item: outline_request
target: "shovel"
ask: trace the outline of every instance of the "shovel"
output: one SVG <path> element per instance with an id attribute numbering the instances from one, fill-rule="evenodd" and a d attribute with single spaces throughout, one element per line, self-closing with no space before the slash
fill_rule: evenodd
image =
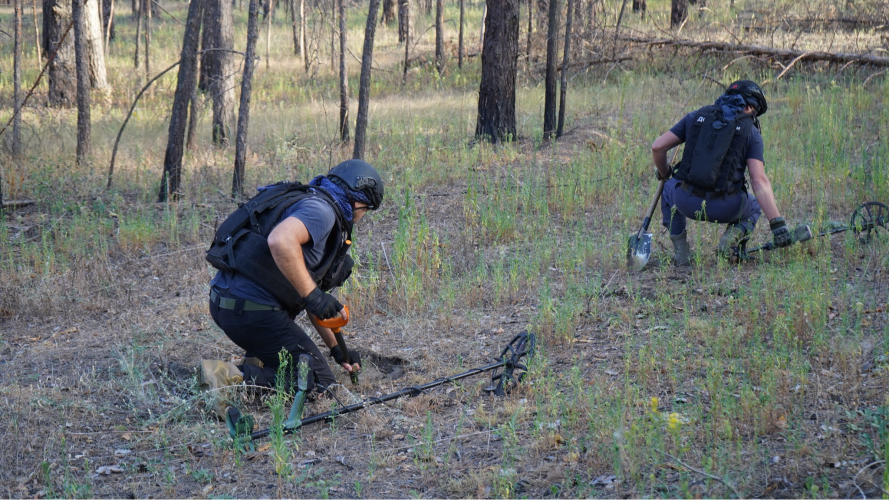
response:
<path id="1" fill-rule="evenodd" d="M 636 233 L 630 236 L 627 249 L 627 267 L 630 269 L 641 270 L 649 260 L 651 252 L 652 234 L 647 232 L 654 211 L 662 193 L 666 180 L 661 180 L 658 184 L 655 194 L 649 206 L 640 228 Z"/>

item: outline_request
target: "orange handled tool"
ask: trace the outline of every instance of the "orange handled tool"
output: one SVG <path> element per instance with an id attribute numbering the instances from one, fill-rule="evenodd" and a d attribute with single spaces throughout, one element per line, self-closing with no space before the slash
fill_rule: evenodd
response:
<path id="1" fill-rule="evenodd" d="M 318 320 L 318 325 L 331 329 L 340 348 L 346 360 L 350 365 L 353 363 L 351 355 L 346 345 L 341 329 L 348 324 L 349 318 L 349 313 L 348 306 L 343 305 L 343 314 L 339 316 L 325 320 Z M 353 385 L 358 385 L 358 371 L 351 371 L 350 376 Z M 357 359 L 355 363 L 361 363 Z"/>

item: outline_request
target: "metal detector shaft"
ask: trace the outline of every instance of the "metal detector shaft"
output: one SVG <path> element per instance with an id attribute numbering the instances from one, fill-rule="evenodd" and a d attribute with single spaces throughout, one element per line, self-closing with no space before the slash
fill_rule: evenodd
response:
<path id="1" fill-rule="evenodd" d="M 339 416 L 351 413 L 379 404 L 406 396 L 414 397 L 432 388 L 490 371 L 505 366 L 510 362 L 509 358 L 502 361 L 477 368 L 449 377 L 439 379 L 423 385 L 404 388 L 398 391 L 376 398 L 370 398 L 358 403 L 346 406 L 302 419 L 299 426 L 284 429 L 284 434 L 291 434 L 301 427 L 323 421 L 330 421 Z M 251 439 L 257 439 L 265 437 L 271 433 L 271 429 L 265 429 L 251 433 Z"/>

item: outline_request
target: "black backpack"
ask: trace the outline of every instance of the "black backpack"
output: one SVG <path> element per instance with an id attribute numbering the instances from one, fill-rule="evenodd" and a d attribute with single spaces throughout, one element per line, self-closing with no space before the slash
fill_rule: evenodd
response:
<path id="1" fill-rule="evenodd" d="M 742 155 L 755 118 L 739 112 L 733 120 L 725 120 L 721 105 L 711 105 L 699 109 L 696 113 L 697 118 L 686 132 L 686 144 L 681 161 L 675 171 L 675 177 L 686 182 L 696 188 L 709 192 L 731 191 L 736 188 L 743 188 L 745 166 Z"/>
<path id="2" fill-rule="evenodd" d="M 328 237 L 328 243 L 334 243 L 333 250 L 328 253 L 314 272 L 310 270 L 313 280 L 325 292 L 339 286 L 350 276 L 354 263 L 348 253 L 351 243 L 351 222 L 346 220 L 334 198 L 322 188 L 302 184 L 298 182 L 281 182 L 266 187 L 250 200 L 240 203 L 238 208 L 219 226 L 212 243 L 206 254 L 206 260 L 217 269 L 240 273 L 256 282 L 276 298 L 292 316 L 304 309 L 304 300 L 276 265 L 268 245 L 267 237 L 276 225 L 282 213 L 296 202 L 312 197 L 324 200 L 333 210 L 336 216 L 336 222 Z"/>

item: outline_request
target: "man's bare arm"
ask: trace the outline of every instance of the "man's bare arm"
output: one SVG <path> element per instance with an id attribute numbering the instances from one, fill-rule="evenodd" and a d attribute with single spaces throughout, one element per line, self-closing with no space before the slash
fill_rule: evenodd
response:
<path id="1" fill-rule="evenodd" d="M 301 245 L 311 242 L 311 237 L 304 223 L 295 217 L 288 217 L 274 228 L 267 239 L 273 257 L 277 266 L 296 289 L 303 298 L 307 296 L 317 287 L 306 266 Z"/>
<path id="2" fill-rule="evenodd" d="M 676 147 L 684 142 L 672 132 L 668 131 L 658 138 L 652 145 L 653 160 L 656 167 L 661 176 L 665 178 L 670 174 L 670 166 L 668 165 L 667 152 L 674 147 Z"/>
<path id="3" fill-rule="evenodd" d="M 766 175 L 763 162 L 755 159 L 748 159 L 747 164 L 751 182 L 751 186 L 762 209 L 768 220 L 770 220 L 781 215 L 777 207 L 770 181 Z"/>

